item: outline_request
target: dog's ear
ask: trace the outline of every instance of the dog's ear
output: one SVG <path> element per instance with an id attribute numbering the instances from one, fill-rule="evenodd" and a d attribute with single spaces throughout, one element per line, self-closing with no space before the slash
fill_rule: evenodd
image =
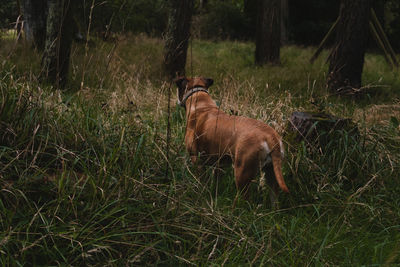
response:
<path id="1" fill-rule="evenodd" d="M 175 84 L 176 82 L 177 87 L 181 89 L 186 87 L 187 86 L 188 80 L 187 81 L 186 77 L 178 77 L 174 79 Z"/>
<path id="2" fill-rule="evenodd" d="M 206 87 L 209 88 L 213 83 L 214 82 L 212 78 L 204 78 L 205 84 L 206 82 Z"/>

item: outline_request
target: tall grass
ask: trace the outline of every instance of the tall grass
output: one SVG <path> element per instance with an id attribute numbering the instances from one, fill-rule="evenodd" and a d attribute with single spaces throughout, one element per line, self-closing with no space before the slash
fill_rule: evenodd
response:
<path id="1" fill-rule="evenodd" d="M 360 99 L 347 99 L 330 96 L 324 85 L 327 68 L 324 62 L 327 53 L 323 54 L 313 66 L 307 63 L 313 49 L 290 46 L 282 49 L 282 66 L 253 67 L 253 46 L 247 43 L 194 41 L 187 69 L 189 74 L 213 77 L 216 83 L 210 90 L 222 109 L 259 119 L 272 125 L 283 135 L 290 113 L 295 110 L 322 110 L 338 115 L 352 118 L 358 126 L 359 138 L 340 130 L 323 150 L 313 153 L 301 144 L 289 143 L 283 172 L 292 194 L 280 196 L 280 209 L 273 210 L 256 187 L 252 188 L 251 202 L 242 202 L 233 210 L 231 206 L 236 193 L 231 170 L 226 170 L 223 179 L 201 182 L 186 156 L 183 144 L 185 125 L 183 110 L 174 105 L 176 99 L 171 99 L 171 145 L 168 159 L 165 151 L 167 139 L 167 91 L 176 89 L 161 75 L 162 45 L 160 40 L 139 36 L 123 36 L 117 44 L 96 42 L 85 58 L 84 46 L 74 45 L 69 90 L 60 92 L 36 82 L 40 56 L 20 46 L 9 57 L 7 52 L 14 48 L 12 41 L 1 53 L 0 93 L 0 262 L 4 265 L 196 265 L 262 265 L 285 266 L 326 265 L 392 265 L 400 262 L 400 188 L 398 184 L 400 170 L 399 105 L 399 75 L 388 69 L 380 56 L 367 54 L 363 83 L 370 86 L 367 96 Z M 205 174 L 212 176 L 211 168 Z M 166 167 L 169 175 L 165 180 Z"/>

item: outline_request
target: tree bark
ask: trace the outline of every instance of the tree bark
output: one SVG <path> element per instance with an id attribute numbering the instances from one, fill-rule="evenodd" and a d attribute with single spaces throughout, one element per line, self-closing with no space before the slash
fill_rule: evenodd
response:
<path id="1" fill-rule="evenodd" d="M 170 10 L 165 42 L 164 67 L 166 73 L 172 78 L 178 76 L 185 75 L 185 69 L 187 54 L 188 43 L 190 35 L 190 28 L 194 5 L 193 0 L 169 0 Z"/>
<path id="2" fill-rule="evenodd" d="M 340 93 L 348 93 L 354 91 L 353 88 L 361 88 L 361 79 L 364 61 L 364 57 L 368 38 L 371 1 L 369 0 L 342 0 L 337 27 L 336 41 L 330 57 L 330 62 L 327 80 L 327 85 L 330 90 Z"/>
<path id="3" fill-rule="evenodd" d="M 72 0 L 47 0 L 48 9 L 46 38 L 45 49 L 42 60 L 42 77 L 51 83 L 57 88 L 64 87 L 66 83 L 69 65 L 71 47 L 73 35 L 72 19 L 71 8 L 70 8 Z"/>
<path id="4" fill-rule="evenodd" d="M 262 65 L 268 63 L 279 64 L 280 62 L 281 24 L 281 13 L 281 0 L 258 0 L 259 4 L 258 7 L 258 11 L 256 33 L 256 39 L 255 62 L 258 65 Z"/>
<path id="5" fill-rule="evenodd" d="M 24 19 L 24 29 L 25 37 L 26 41 L 36 48 L 42 50 L 44 49 L 46 34 L 46 26 L 47 8 L 47 4 L 46 0 L 22 0 L 22 11 Z"/>

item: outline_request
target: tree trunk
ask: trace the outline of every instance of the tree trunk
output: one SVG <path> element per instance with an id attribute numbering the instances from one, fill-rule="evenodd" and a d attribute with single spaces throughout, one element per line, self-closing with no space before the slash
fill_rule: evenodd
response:
<path id="1" fill-rule="evenodd" d="M 191 20 L 194 7 L 193 0 L 169 0 L 170 8 L 169 18 L 165 40 L 164 68 L 166 73 L 171 77 L 185 75 L 185 67 L 187 55 L 188 41 L 189 41 Z"/>
<path id="2" fill-rule="evenodd" d="M 47 8 L 47 4 L 46 0 L 22 0 L 22 11 L 24 19 L 24 27 L 25 37 L 26 41 L 36 48 L 42 50 L 44 49 L 46 34 L 46 26 Z"/>
<path id="3" fill-rule="evenodd" d="M 70 5 L 72 4 L 72 0 L 47 0 L 48 4 L 47 29 L 45 49 L 42 60 L 42 77 L 51 83 L 57 88 L 64 87 L 66 83 L 69 65 L 70 54 L 73 34 L 72 17 Z"/>
<path id="4" fill-rule="evenodd" d="M 336 41 L 330 57 L 330 62 L 327 83 L 329 89 L 336 92 L 343 93 L 348 93 L 354 91 L 353 88 L 361 88 L 361 77 L 363 68 L 365 51 L 368 39 L 368 29 L 370 15 L 371 1 L 369 0 L 342 0 L 337 27 Z"/>
<path id="5" fill-rule="evenodd" d="M 267 63 L 280 64 L 280 53 L 281 31 L 280 29 L 281 25 L 280 13 L 281 13 L 281 0 L 259 0 L 258 11 L 256 33 L 256 39 L 255 62 L 258 65 L 262 65 Z"/>

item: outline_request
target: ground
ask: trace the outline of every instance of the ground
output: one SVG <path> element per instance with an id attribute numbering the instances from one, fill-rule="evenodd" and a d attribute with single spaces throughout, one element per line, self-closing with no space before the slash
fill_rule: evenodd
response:
<path id="1" fill-rule="evenodd" d="M 96 40 L 86 54 L 84 45 L 74 45 L 68 89 L 61 92 L 39 83 L 37 77 L 40 70 L 40 55 L 22 43 L 15 43 L 12 37 L 1 39 L 0 65 L 0 87 L 2 103 L 0 107 L 0 262 L 4 265 L 29 264 L 42 265 L 68 264 L 77 265 L 141 265 L 145 264 L 250 265 L 304 266 L 309 265 L 391 265 L 400 262 L 399 232 L 400 210 L 400 189 L 398 185 L 400 165 L 399 109 L 400 81 L 399 70 L 390 70 L 381 55 L 367 53 L 363 78 L 366 93 L 360 98 L 336 97 L 325 89 L 327 50 L 311 65 L 308 61 L 315 49 L 290 46 L 282 47 L 282 66 L 254 67 L 253 62 L 254 44 L 238 42 L 214 42 L 194 40 L 189 50 L 187 74 L 213 77 L 215 83 L 209 90 L 223 110 L 263 120 L 282 134 L 292 111 L 324 111 L 340 117 L 350 118 L 358 125 L 360 137 L 354 138 L 345 132 L 328 144 L 326 150 L 312 153 L 300 144 L 286 142 L 287 154 L 283 169 L 291 194 L 280 194 L 280 209 L 274 210 L 269 207 L 268 196 L 259 194 L 254 187 L 250 202 L 242 201 L 232 210 L 232 204 L 236 191 L 230 169 L 221 180 L 210 179 L 208 185 L 200 182 L 186 155 L 183 143 L 185 126 L 184 111 L 176 105 L 175 86 L 161 74 L 162 40 L 139 36 L 119 36 L 117 43 L 106 43 Z M 167 141 L 168 100 L 170 104 L 171 139 Z M 167 158 L 166 141 L 171 142 Z M 168 99 L 168 90 L 172 90 L 172 98 Z"/>

